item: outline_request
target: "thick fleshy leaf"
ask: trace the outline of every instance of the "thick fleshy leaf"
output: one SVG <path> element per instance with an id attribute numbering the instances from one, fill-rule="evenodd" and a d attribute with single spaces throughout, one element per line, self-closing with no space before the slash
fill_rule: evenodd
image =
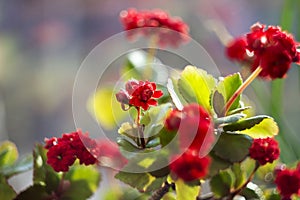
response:
<path id="1" fill-rule="evenodd" d="M 0 199 L 3 200 L 10 200 L 14 199 L 15 195 L 16 197 L 16 192 L 14 190 L 8 183 L 5 177 L 0 174 Z"/>
<path id="2" fill-rule="evenodd" d="M 5 141 L 0 144 L 0 170 L 2 167 L 9 166 L 10 166 L 14 164 L 18 158 L 18 152 L 17 148 L 15 144 L 9 141 Z"/>
<path id="3" fill-rule="evenodd" d="M 105 196 L 104 194 L 103 200 L 148 200 L 149 198 L 149 196 L 145 193 L 141 193 L 137 190 L 132 188 L 118 188 L 118 190 L 114 189 L 116 188 L 112 188 L 108 190 L 110 191 L 105 190 Z"/>
<path id="4" fill-rule="evenodd" d="M 212 98 L 212 106 L 214 110 L 217 115 L 217 116 L 222 117 L 224 116 L 225 100 L 223 95 L 217 90 L 213 93 Z"/>
<path id="5" fill-rule="evenodd" d="M 33 168 L 33 157 L 30 155 L 22 159 L 17 161 L 14 165 L 5 167 L 0 169 L 0 173 L 4 175 L 6 178 L 10 178 L 12 176 L 29 170 Z"/>
<path id="6" fill-rule="evenodd" d="M 240 74 L 239 73 L 235 73 L 226 77 L 219 82 L 217 86 L 217 90 L 224 98 L 225 102 L 227 102 L 235 92 L 242 84 L 242 82 L 243 82 Z M 234 102 L 230 108 L 229 111 L 238 108 L 240 104 L 239 102 L 240 100 L 240 95 Z"/>
<path id="7" fill-rule="evenodd" d="M 268 116 L 264 115 L 260 115 L 258 116 L 257 116 L 238 121 L 238 122 L 227 125 L 223 127 L 224 131 L 246 134 L 254 138 L 261 138 L 272 137 L 278 134 L 279 130 L 278 126 L 274 119 Z"/>
<path id="8" fill-rule="evenodd" d="M 220 156 L 215 155 L 214 151 L 211 151 L 210 154 L 209 154 L 212 159 L 212 161 L 210 165 L 209 172 L 209 176 L 213 176 L 217 174 L 221 170 L 222 170 L 226 169 L 232 165 L 232 163 L 219 157 Z"/>
<path id="9" fill-rule="evenodd" d="M 174 104 L 178 110 L 182 110 L 183 108 L 183 104 L 184 100 L 181 96 L 178 90 L 177 84 L 175 85 L 174 86 L 173 81 L 172 79 L 168 79 L 167 88 L 172 100 Z"/>
<path id="10" fill-rule="evenodd" d="M 236 122 L 245 117 L 247 115 L 240 113 L 236 114 L 235 114 L 223 117 L 217 118 L 214 120 L 215 125 L 228 124 Z"/>
<path id="11" fill-rule="evenodd" d="M 201 69 L 197 68 L 193 66 L 187 66 L 183 71 L 178 82 L 178 87 L 180 92 L 185 99 L 188 103 L 197 102 L 207 110 L 209 111 L 211 110 L 210 101 L 211 92 L 215 86 L 216 83 L 214 78 L 205 71 Z"/>
<path id="12" fill-rule="evenodd" d="M 116 92 L 111 88 L 113 87 L 102 87 L 93 95 L 91 95 L 87 103 L 87 106 L 89 111 L 104 128 L 110 130 L 116 128 L 119 123 L 124 119 L 127 113 L 127 112 L 123 111 L 121 107 L 121 105 L 116 99 L 115 94 Z"/>
<path id="13" fill-rule="evenodd" d="M 231 168 L 231 170 L 233 173 L 235 177 L 234 189 L 235 187 L 236 189 L 241 187 L 244 183 L 246 180 L 246 174 L 243 170 L 240 163 L 234 163 Z"/>
<path id="14" fill-rule="evenodd" d="M 126 122 L 124 122 L 118 130 L 118 133 L 122 135 L 124 135 L 134 140 L 138 137 L 138 130 L 137 125 L 132 123 Z"/>
<path id="15" fill-rule="evenodd" d="M 94 193 L 97 189 L 99 185 L 101 178 L 100 172 L 93 166 L 75 165 L 70 168 L 70 170 L 66 173 L 65 180 L 70 180 L 70 185 L 68 189 L 62 194 L 62 199 L 69 199 L 76 200 L 87 199 L 94 194 Z"/>
<path id="16" fill-rule="evenodd" d="M 13 200 L 24 200 L 35 199 L 39 200 L 46 199 L 52 199 L 48 193 L 46 191 L 46 186 L 44 185 L 38 184 L 34 184 L 36 185 L 31 186 L 17 195 L 17 197 Z"/>
<path id="17" fill-rule="evenodd" d="M 217 174 L 211 178 L 210 183 L 211 190 L 216 198 L 220 198 L 230 194 L 231 186 L 232 186 L 234 181 L 232 175 L 227 171 L 219 171 L 221 172 Z"/>
<path id="18" fill-rule="evenodd" d="M 151 175 L 148 173 L 138 173 L 124 172 L 120 171 L 120 172 L 116 174 L 115 178 L 129 185 L 134 188 L 138 189 L 140 191 L 150 192 L 155 190 L 161 187 L 165 181 L 166 179 L 166 177 L 160 178 L 156 178 Z"/>
<path id="19" fill-rule="evenodd" d="M 238 134 L 232 134 L 225 133 L 221 134 L 216 144 L 213 149 L 216 155 L 223 159 L 233 163 L 234 162 L 240 162 L 244 160 L 246 158 L 249 153 L 249 149 L 252 143 L 252 139 L 248 135 Z"/>
<path id="20" fill-rule="evenodd" d="M 176 132 L 174 131 L 169 131 L 165 128 L 163 128 L 160 132 L 159 134 L 160 142 L 162 146 L 163 147 L 167 145 L 173 140 L 176 135 Z"/>
<path id="21" fill-rule="evenodd" d="M 186 183 L 181 179 L 179 179 L 175 181 L 176 191 L 176 195 L 177 195 L 176 199 L 179 200 L 196 199 L 199 193 L 200 187 L 199 185 L 190 185 Z"/>
<path id="22" fill-rule="evenodd" d="M 170 103 L 166 103 L 168 104 L 163 104 L 152 108 L 148 110 L 142 118 L 141 120 L 141 124 L 145 125 L 144 134 L 144 135 L 146 138 L 157 135 L 161 130 L 164 126 L 164 121 L 167 113 L 171 110 L 172 106 Z"/>
<path id="23" fill-rule="evenodd" d="M 34 184 L 41 184 L 46 186 L 45 190 L 51 193 L 51 191 L 55 191 L 57 188 L 59 184 L 60 178 L 60 174 L 56 173 L 52 168 L 51 166 L 47 164 L 47 161 L 46 150 L 42 145 L 38 144 L 37 144 L 33 152 L 33 180 Z"/>

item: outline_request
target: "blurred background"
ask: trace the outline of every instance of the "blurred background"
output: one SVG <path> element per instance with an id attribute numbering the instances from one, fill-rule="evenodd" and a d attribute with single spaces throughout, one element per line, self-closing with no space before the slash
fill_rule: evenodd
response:
<path id="1" fill-rule="evenodd" d="M 34 143 L 43 141 L 45 137 L 59 136 L 61 133 L 74 131 L 75 127 L 72 112 L 72 91 L 76 73 L 84 59 L 92 49 L 102 41 L 111 36 L 122 31 L 122 27 L 119 21 L 119 14 L 121 10 L 133 7 L 140 9 L 160 8 L 166 10 L 173 16 L 179 16 L 190 25 L 191 36 L 207 50 L 221 71 L 223 76 L 241 70 L 238 66 L 226 59 L 224 55 L 224 46 L 213 31 L 214 27 L 210 26 L 211 20 L 220 23 L 229 30 L 230 34 L 237 36 L 248 31 L 250 26 L 257 21 L 266 24 L 282 24 L 284 9 L 300 9 L 300 5 L 287 7 L 283 0 L 238 0 L 191 0 L 187 1 L 177 0 L 140 0 L 136 1 L 130 0 L 115 1 L 109 0 L 54 0 L 50 1 L 42 0 L 1 0 L 0 5 L 0 141 L 8 139 L 14 141 L 22 154 L 31 153 Z M 298 73 L 298 69 L 295 65 L 290 71 L 284 85 L 283 102 L 283 112 L 282 119 L 291 132 L 293 138 L 299 138 L 300 122 L 300 92 Z M 269 88 L 271 83 L 263 83 L 265 91 L 251 88 L 247 91 L 256 102 L 257 113 L 271 112 L 264 107 L 270 105 L 267 97 L 271 95 Z M 299 22 L 295 20 L 294 25 L 289 26 L 290 31 L 300 40 Z M 287 14 L 297 12 L 290 10 Z M 291 16 L 296 20 L 298 16 Z"/>

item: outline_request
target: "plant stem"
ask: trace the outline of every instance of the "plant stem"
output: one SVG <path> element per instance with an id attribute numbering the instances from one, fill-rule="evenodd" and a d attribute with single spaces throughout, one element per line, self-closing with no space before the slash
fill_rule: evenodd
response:
<path id="1" fill-rule="evenodd" d="M 262 69 L 260 66 L 256 68 L 252 73 L 243 83 L 236 91 L 231 97 L 226 104 L 224 109 L 225 109 L 224 115 L 225 117 L 227 113 L 234 102 L 238 97 L 250 84 L 259 74 L 262 70 Z"/>
<path id="2" fill-rule="evenodd" d="M 175 184 L 173 183 L 169 184 L 168 182 L 165 182 L 164 186 L 160 188 L 153 192 L 153 193 L 149 199 L 147 200 L 159 200 L 168 192 L 171 187 L 174 187 Z"/>
<path id="3" fill-rule="evenodd" d="M 146 145 L 143 132 L 142 128 L 140 124 L 140 119 L 141 109 L 140 107 L 136 107 L 137 109 L 137 119 L 136 123 L 137 125 L 138 135 L 142 149 L 143 147 L 143 150 L 146 146 Z"/>
<path id="4" fill-rule="evenodd" d="M 246 188 L 249 182 L 251 182 L 256 172 L 260 166 L 260 165 L 257 161 L 255 167 L 247 180 L 241 187 L 237 189 L 233 192 L 231 194 L 229 200 L 231 200 L 237 195 L 245 188 Z"/>

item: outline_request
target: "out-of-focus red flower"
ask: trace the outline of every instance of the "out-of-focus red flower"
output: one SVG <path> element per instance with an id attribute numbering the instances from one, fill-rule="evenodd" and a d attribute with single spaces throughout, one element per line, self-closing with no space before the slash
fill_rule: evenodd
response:
<path id="1" fill-rule="evenodd" d="M 264 165 L 267 163 L 271 163 L 275 160 L 279 158 L 279 154 L 280 154 L 278 143 L 275 139 L 271 138 L 263 138 L 261 139 L 254 139 L 252 145 L 249 150 L 250 156 L 252 158 L 256 160 L 261 164 L 259 165 Z"/>
<path id="2" fill-rule="evenodd" d="M 120 19 L 123 25 L 125 30 L 131 30 L 139 28 L 147 28 L 151 27 L 158 28 L 162 29 L 140 29 L 130 33 L 129 37 L 132 37 L 134 35 L 141 34 L 147 36 L 153 35 L 157 38 L 159 46 L 163 46 L 170 45 L 176 47 L 180 44 L 189 41 L 189 28 L 187 24 L 178 17 L 171 17 L 168 13 L 164 11 L 159 9 L 149 10 L 144 10 L 138 11 L 133 8 L 121 11 L 120 15 Z"/>
<path id="3" fill-rule="evenodd" d="M 171 172 L 179 178 L 183 179 L 185 181 L 192 181 L 198 179 L 203 178 L 207 175 L 211 159 L 207 157 L 200 158 L 199 155 L 194 152 L 190 151 L 188 151 L 183 154 L 179 156 L 175 156 L 171 158 L 171 162 L 170 167 Z"/>
<path id="4" fill-rule="evenodd" d="M 123 167 L 127 164 L 128 161 L 127 160 L 121 153 L 117 144 L 108 140 L 104 139 L 97 141 L 97 145 L 100 153 L 98 159 L 100 160 L 100 164 L 104 166 L 111 167 L 119 169 Z"/>
<path id="5" fill-rule="evenodd" d="M 281 30 L 281 28 L 277 26 L 270 26 L 266 29 L 264 24 L 256 23 L 251 27 L 251 31 L 245 35 L 237 38 L 230 42 L 226 49 L 226 54 L 230 59 L 235 60 L 246 63 L 250 63 L 251 70 L 253 71 L 260 66 L 262 70 L 259 76 L 265 78 L 269 79 L 284 78 L 291 66 L 292 62 L 299 63 L 300 59 L 300 53 L 297 47 L 299 47 L 299 43 L 296 42 L 291 34 Z"/>
<path id="6" fill-rule="evenodd" d="M 204 154 L 211 148 L 211 146 L 215 139 L 214 134 L 213 126 L 212 122 L 211 117 L 204 108 L 199 105 L 195 103 L 187 105 L 183 108 L 182 113 L 182 117 L 180 125 L 178 130 L 179 138 L 179 144 L 182 149 L 188 149 L 197 153 Z"/>
<path id="7" fill-rule="evenodd" d="M 157 101 L 153 98 L 158 98 L 162 96 L 163 95 L 162 91 L 158 90 L 156 90 L 156 85 L 154 82 L 144 81 L 131 80 L 126 83 L 125 88 L 127 90 L 122 90 L 116 94 L 116 97 L 118 101 L 122 104 L 122 108 L 126 107 L 124 106 L 125 104 L 130 106 L 141 107 L 145 110 L 149 110 L 148 109 L 150 105 L 154 106 L 157 105 Z"/>
<path id="8" fill-rule="evenodd" d="M 77 132 L 67 133 L 63 134 L 61 138 L 57 138 L 45 139 L 46 145 L 45 143 L 45 148 L 48 149 L 47 156 L 47 162 L 56 172 L 63 171 L 68 171 L 70 166 L 73 165 L 74 161 L 78 158 L 81 164 L 89 165 L 91 164 L 95 164 L 97 161 L 96 157 L 99 153 L 97 147 L 97 143 L 93 139 L 89 138 L 88 133 L 84 134 L 79 130 Z"/>
<path id="9" fill-rule="evenodd" d="M 300 174 L 299 170 L 295 169 L 285 169 L 277 171 L 276 176 L 275 183 L 279 192 L 282 197 L 283 200 L 291 200 L 291 196 L 294 194 L 300 196 Z"/>
<path id="10" fill-rule="evenodd" d="M 165 121 L 165 127 L 170 131 L 177 131 L 179 128 L 181 121 L 182 116 L 182 112 L 176 109 L 175 109 L 171 111 L 168 115 Z"/>

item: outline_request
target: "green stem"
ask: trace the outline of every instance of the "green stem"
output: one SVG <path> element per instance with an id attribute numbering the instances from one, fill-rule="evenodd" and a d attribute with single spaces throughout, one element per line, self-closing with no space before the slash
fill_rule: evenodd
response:
<path id="1" fill-rule="evenodd" d="M 260 165 L 257 161 L 255 167 L 245 183 L 239 188 L 235 190 L 235 191 L 231 193 L 229 200 L 231 200 L 237 195 L 245 188 L 247 187 L 248 183 L 250 183 L 252 180 L 256 172 L 260 166 Z"/>
<path id="2" fill-rule="evenodd" d="M 262 70 L 262 69 L 260 66 L 256 68 L 252 73 L 243 83 L 236 91 L 231 97 L 226 104 L 224 110 L 225 110 L 224 115 L 225 117 L 228 112 L 230 108 L 234 102 L 238 97 L 250 84 L 259 74 Z"/>
<path id="3" fill-rule="evenodd" d="M 136 107 L 137 111 L 137 118 L 136 123 L 137 125 L 138 135 L 140 142 L 141 146 L 143 149 L 146 148 L 146 145 L 143 132 L 142 128 L 140 124 L 140 119 L 141 109 L 140 107 Z"/>

